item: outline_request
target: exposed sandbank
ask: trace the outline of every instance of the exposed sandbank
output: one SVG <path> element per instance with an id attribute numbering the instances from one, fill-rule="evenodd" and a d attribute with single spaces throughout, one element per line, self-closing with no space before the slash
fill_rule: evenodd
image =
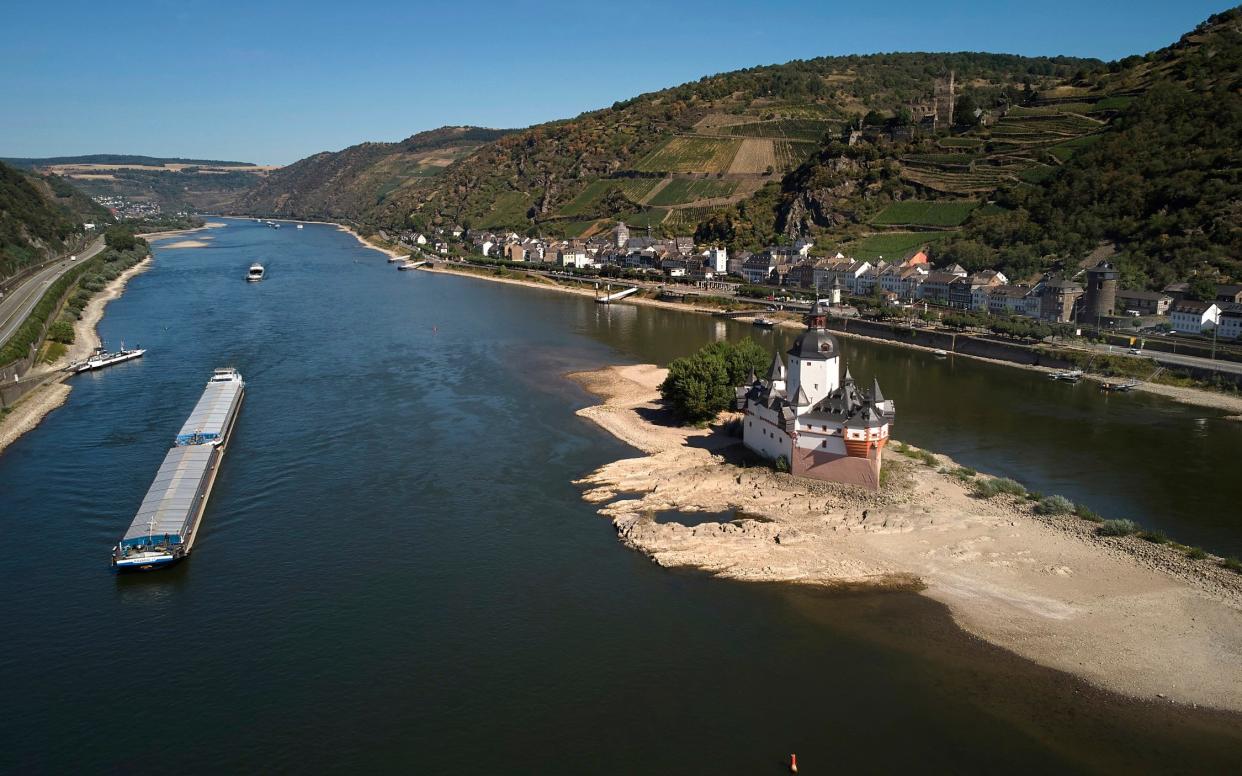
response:
<path id="1" fill-rule="evenodd" d="M 208 222 L 200 227 L 191 228 L 180 230 L 171 230 L 147 233 L 139 233 L 135 235 L 144 239 L 150 242 L 154 240 L 161 240 L 174 236 L 190 234 L 200 232 L 206 230 L 226 227 L 228 223 L 220 222 Z"/>
<path id="2" fill-rule="evenodd" d="M 65 402 L 71 390 L 69 386 L 59 381 L 54 381 L 33 391 L 14 404 L 11 412 L 0 420 L 0 453 L 21 436 L 36 427 L 45 416 Z"/>
<path id="3" fill-rule="evenodd" d="M 1096 537 L 1093 524 L 1074 517 L 1037 517 L 1027 501 L 1010 497 L 977 500 L 960 480 L 886 449 L 889 484 L 879 493 L 791 477 L 763 467 L 741 468 L 735 440 L 717 431 L 681 428 L 665 419 L 656 390 L 664 372 L 652 366 L 628 366 L 572 375 L 605 402 L 578 412 L 646 454 L 607 464 L 583 479 L 584 497 L 613 521 L 621 541 L 665 566 L 692 567 L 737 580 L 794 582 L 824 586 L 892 586 L 916 590 L 946 605 L 957 623 L 970 633 L 1043 665 L 1078 675 L 1105 689 L 1144 699 L 1164 699 L 1242 712 L 1242 577 L 1208 560 L 1191 560 L 1174 549 L 1133 538 Z M 719 511 L 739 509 L 746 516 L 733 523 L 708 523 L 692 527 L 653 521 L 656 510 Z"/>

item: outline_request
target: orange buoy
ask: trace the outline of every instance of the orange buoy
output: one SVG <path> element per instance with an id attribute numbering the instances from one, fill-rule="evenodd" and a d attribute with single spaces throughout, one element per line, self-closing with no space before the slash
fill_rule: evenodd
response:
<path id="1" fill-rule="evenodd" d="M 790 762 L 789 769 L 791 773 L 798 773 L 798 768 L 796 754 L 790 754 Z"/>

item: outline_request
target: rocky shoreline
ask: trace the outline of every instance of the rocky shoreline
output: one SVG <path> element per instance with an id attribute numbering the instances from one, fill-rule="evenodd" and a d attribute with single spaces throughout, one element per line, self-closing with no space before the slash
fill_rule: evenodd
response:
<path id="1" fill-rule="evenodd" d="M 876 587 L 915 590 L 944 604 L 965 631 L 1040 664 L 1075 674 L 1104 689 L 1143 699 L 1163 699 L 1242 712 L 1242 576 L 1211 560 L 1194 560 L 1171 547 L 1131 537 L 1102 537 L 1091 523 L 1071 515 L 1036 515 L 1032 502 L 1015 496 L 975 497 L 966 478 L 952 475 L 955 464 L 944 456 L 902 455 L 891 445 L 886 451 L 886 484 L 878 493 L 798 478 L 750 463 L 734 440 L 719 429 L 686 429 L 664 415 L 656 390 L 664 372 L 650 365 L 615 367 L 571 376 L 605 401 L 578 413 L 644 453 L 602 466 L 579 482 L 586 498 L 614 523 L 620 542 L 663 566 L 693 568 L 735 580 L 796 583 L 827 587 Z M 653 519 L 656 512 L 686 513 L 733 512 L 733 520 L 687 525 Z"/>

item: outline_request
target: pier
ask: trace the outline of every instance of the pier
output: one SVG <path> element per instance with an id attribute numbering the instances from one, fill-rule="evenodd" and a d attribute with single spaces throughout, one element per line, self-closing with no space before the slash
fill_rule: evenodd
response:
<path id="1" fill-rule="evenodd" d="M 609 304 L 613 302 L 618 301 L 638 292 L 638 287 L 632 287 L 622 291 L 614 293 L 602 297 L 598 297 L 594 300 L 600 304 Z"/>

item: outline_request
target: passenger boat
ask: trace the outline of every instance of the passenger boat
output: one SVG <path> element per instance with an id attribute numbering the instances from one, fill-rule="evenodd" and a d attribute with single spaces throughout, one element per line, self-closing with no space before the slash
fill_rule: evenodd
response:
<path id="1" fill-rule="evenodd" d="M 188 556 L 193 547 L 222 458 L 232 434 L 244 395 L 245 383 L 236 369 L 216 369 L 196 406 L 176 437 L 125 535 L 113 548 L 111 563 L 117 571 L 151 570 L 170 565 Z"/>
<path id="2" fill-rule="evenodd" d="M 96 348 L 88 358 L 83 361 L 75 362 L 66 367 L 66 371 L 77 373 L 93 370 L 141 357 L 145 354 L 145 349 L 125 349 L 123 341 L 120 350 L 113 352 L 108 352 L 101 341 L 100 346 Z"/>
<path id="3" fill-rule="evenodd" d="M 255 262 L 250 267 L 247 276 L 247 282 L 257 282 L 262 280 L 265 274 L 265 270 L 262 264 Z"/>

